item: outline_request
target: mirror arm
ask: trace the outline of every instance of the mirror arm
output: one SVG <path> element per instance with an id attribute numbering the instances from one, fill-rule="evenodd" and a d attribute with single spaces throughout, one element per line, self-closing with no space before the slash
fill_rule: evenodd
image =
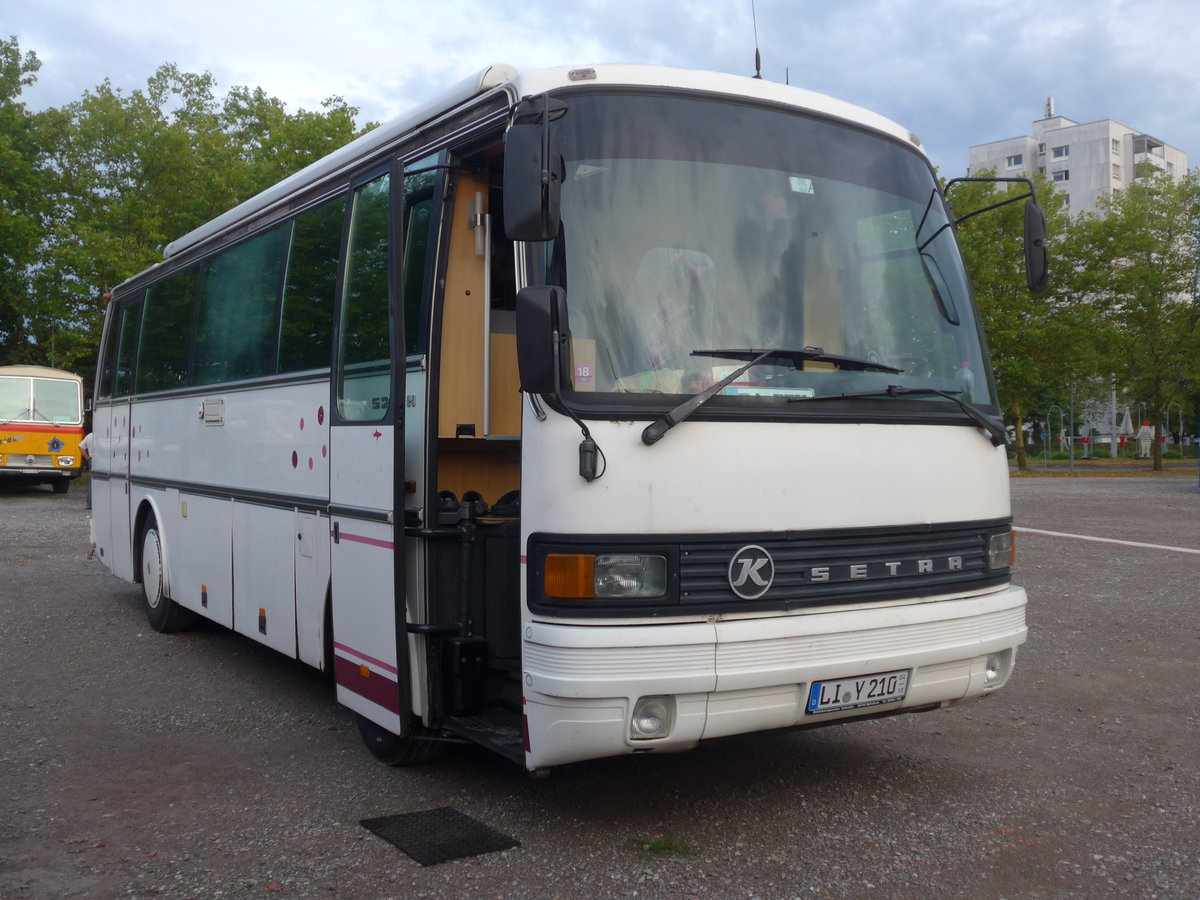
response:
<path id="1" fill-rule="evenodd" d="M 1023 183 L 1029 188 L 1028 193 L 1017 195 L 956 218 L 954 222 L 955 226 L 972 217 L 1027 198 L 1031 198 L 1037 203 L 1033 182 L 1027 178 L 989 177 L 964 177 L 953 179 L 946 183 L 942 193 L 948 194 L 952 186 L 959 183 L 971 182 L 982 183 Z"/>

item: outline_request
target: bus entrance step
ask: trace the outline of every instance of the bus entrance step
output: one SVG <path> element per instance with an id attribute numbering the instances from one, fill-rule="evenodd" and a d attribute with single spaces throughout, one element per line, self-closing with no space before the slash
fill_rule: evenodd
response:
<path id="1" fill-rule="evenodd" d="M 494 708 L 474 715 L 445 718 L 441 724 L 446 730 L 486 747 L 520 764 L 524 765 L 524 741 L 521 715 L 506 709 Z"/>

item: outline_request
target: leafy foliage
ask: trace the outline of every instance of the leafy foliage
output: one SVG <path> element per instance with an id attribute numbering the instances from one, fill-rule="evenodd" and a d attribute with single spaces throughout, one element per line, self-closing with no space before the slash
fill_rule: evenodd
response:
<path id="1" fill-rule="evenodd" d="M 1107 199 L 1101 216 L 1082 216 L 1075 224 L 1071 242 L 1077 255 L 1070 282 L 1075 294 L 1094 309 L 1095 331 L 1092 337 L 1109 372 L 1132 393 L 1149 401 L 1147 412 L 1155 428 L 1154 467 L 1161 470 L 1161 423 L 1170 404 L 1188 399 L 1200 385 L 1200 299 L 1197 295 L 1197 245 L 1200 240 L 1200 174 L 1194 172 L 1180 181 L 1165 173 L 1147 174 L 1124 191 Z"/>
<path id="2" fill-rule="evenodd" d="M 1073 385 L 1079 398 L 1107 393 L 1114 378 L 1125 393 L 1148 400 L 1151 422 L 1162 423 L 1165 410 L 1174 402 L 1190 410 L 1194 405 L 1189 398 L 1200 385 L 1200 308 L 1197 297 L 1197 250 L 1200 239 L 1200 177 L 1193 173 L 1184 180 L 1146 173 L 1125 191 L 1113 195 L 1099 213 L 1068 217 L 1060 197 L 1042 177 L 1037 180 L 1037 196 L 1047 210 L 1052 272 L 1049 291 L 1040 298 L 1026 293 L 1020 268 L 1021 209 L 1018 203 L 971 219 L 959 228 L 959 239 L 972 278 L 989 342 L 1003 410 L 1017 429 L 1017 465 L 1026 467 L 1021 425 L 1027 413 L 1062 403 Z M 959 214 L 997 202 L 1003 195 L 995 185 L 965 184 L 955 189 L 952 198 Z M 1155 440 L 1155 468 L 1161 468 L 1160 443 Z"/>
<path id="3" fill-rule="evenodd" d="M 0 44 L 0 192 L 5 214 L 0 221 L 0 363 L 22 361 L 49 363 L 87 375 L 92 370 L 103 312 L 103 292 L 161 259 L 166 244 L 355 138 L 357 110 L 337 96 L 326 100 L 321 111 L 287 112 L 282 102 L 258 88 L 233 87 L 222 99 L 212 75 L 182 72 L 173 64 L 162 65 L 142 89 L 126 93 L 107 80 L 65 107 L 31 115 L 17 100 L 21 88 L 31 84 L 39 64 L 32 52 L 22 57 L 15 38 Z"/>
<path id="4" fill-rule="evenodd" d="M 1051 255 L 1051 286 L 1046 295 L 1033 295 L 1028 292 L 1023 263 L 1023 204 L 1018 201 L 969 219 L 959 227 L 958 234 L 967 267 L 974 284 L 981 317 L 989 343 L 1001 406 L 1011 421 L 1020 425 L 1026 411 L 1039 405 L 1041 397 L 1059 395 L 1067 373 L 1087 367 L 1089 347 L 1081 337 L 1087 333 L 1087 310 L 1073 303 L 1061 292 L 1062 280 L 1053 273 L 1063 265 L 1058 253 L 1069 222 L 1060 197 L 1042 177 L 1034 181 L 1037 197 L 1046 212 Z M 1027 192 L 1025 185 L 1002 187 L 996 184 L 967 182 L 954 187 L 951 198 L 960 216 Z M 1025 447 L 1018 442 L 1018 457 L 1021 462 Z"/>
<path id="5" fill-rule="evenodd" d="M 19 100 L 21 89 L 32 84 L 41 65 L 34 52 L 22 54 L 15 38 L 0 41 L 0 362 L 34 362 L 37 356 L 7 351 L 9 347 L 20 348 L 27 342 L 25 317 L 28 301 L 30 276 L 35 266 L 46 213 L 43 197 L 46 148 L 45 117 L 30 113 Z"/>

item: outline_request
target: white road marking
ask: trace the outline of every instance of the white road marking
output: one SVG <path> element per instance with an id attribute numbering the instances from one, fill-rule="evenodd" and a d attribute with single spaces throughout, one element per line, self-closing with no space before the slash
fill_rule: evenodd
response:
<path id="1" fill-rule="evenodd" d="M 1014 526 L 1013 531 L 1086 541 L 1112 544 L 1190 554 L 1200 555 L 1200 549 L 1188 548 L 1107 538 L 1021 527 Z"/>

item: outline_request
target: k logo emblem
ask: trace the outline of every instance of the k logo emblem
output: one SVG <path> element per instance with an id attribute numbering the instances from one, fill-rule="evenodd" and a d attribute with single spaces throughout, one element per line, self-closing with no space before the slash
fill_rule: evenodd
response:
<path id="1" fill-rule="evenodd" d="M 771 555 L 762 547 L 755 545 L 748 545 L 738 550 L 731 558 L 728 571 L 728 578 L 731 588 L 738 597 L 749 600 L 758 599 L 767 593 L 774 579 L 774 564 Z"/>

